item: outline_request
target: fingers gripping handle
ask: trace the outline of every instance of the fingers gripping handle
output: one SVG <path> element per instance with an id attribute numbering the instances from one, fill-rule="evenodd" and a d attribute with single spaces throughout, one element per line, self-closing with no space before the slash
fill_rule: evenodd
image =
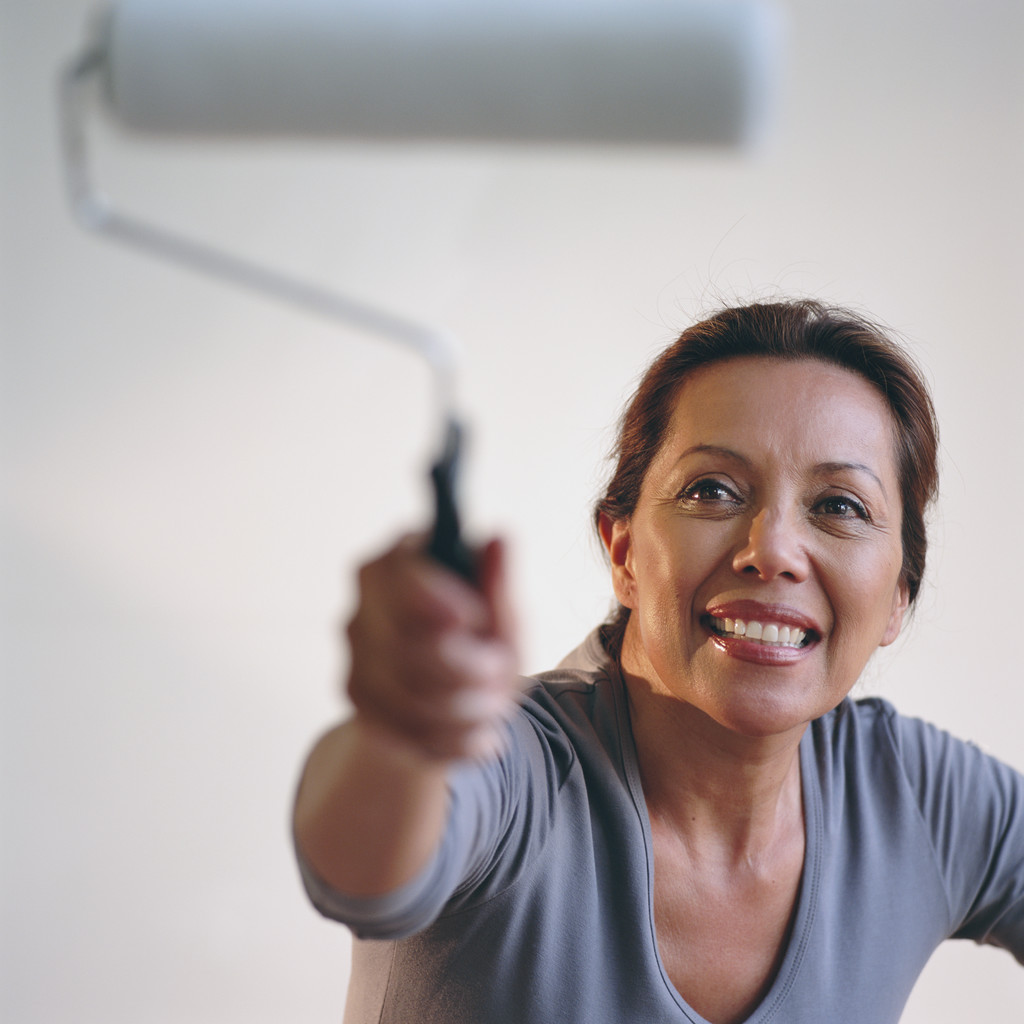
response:
<path id="1" fill-rule="evenodd" d="M 435 498 L 435 520 L 427 550 L 432 557 L 471 583 L 475 583 L 477 576 L 476 558 L 473 551 L 463 542 L 455 496 L 455 487 L 462 441 L 461 427 L 453 420 L 448 421 L 444 449 L 441 456 L 431 469 L 431 477 Z"/>

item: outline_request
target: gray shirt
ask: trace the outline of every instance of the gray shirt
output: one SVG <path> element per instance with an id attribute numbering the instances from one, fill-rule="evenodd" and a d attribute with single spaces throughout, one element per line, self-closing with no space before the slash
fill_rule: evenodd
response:
<path id="1" fill-rule="evenodd" d="M 652 843 L 622 679 L 593 634 L 559 669 L 535 679 L 513 724 L 508 751 L 500 760 L 454 771 L 448 828 L 437 856 L 417 880 L 381 899 L 352 899 L 330 890 L 300 861 L 307 890 L 321 913 L 348 924 L 356 936 L 345 1024 L 502 1024 L 506 1022 L 603 1024 L 704 1022 L 671 984 L 658 955 L 654 925 Z M 810 726 L 799 747 L 806 828 L 805 862 L 791 935 L 774 983 L 748 1022 L 896 1023 L 912 987 L 933 950 L 946 938 L 966 938 L 1006 948 L 1024 964 L 1024 776 L 936 728 L 898 715 L 883 700 L 845 702 Z"/>

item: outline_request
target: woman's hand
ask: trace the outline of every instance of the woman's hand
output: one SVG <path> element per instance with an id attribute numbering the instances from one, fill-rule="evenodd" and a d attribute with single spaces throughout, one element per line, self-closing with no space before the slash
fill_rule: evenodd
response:
<path id="1" fill-rule="evenodd" d="M 352 653 L 348 692 L 356 710 L 356 724 L 383 743 L 394 743 L 427 760 L 448 761 L 491 754 L 500 749 L 503 721 L 513 712 L 518 688 L 513 618 L 508 598 L 504 546 L 494 540 L 479 552 L 478 586 L 472 586 L 424 554 L 421 539 L 408 537 L 359 572 L 359 606 L 347 629 Z"/>
<path id="2" fill-rule="evenodd" d="M 357 711 L 352 719 L 326 733 L 309 754 L 297 796 L 294 814 L 295 839 L 311 867 L 327 884 L 352 895 L 373 895 L 393 891 L 421 871 L 439 844 L 448 811 L 447 768 L 454 760 L 491 755 L 501 747 L 502 723 L 513 711 L 518 687 L 512 625 L 506 588 L 503 547 L 494 541 L 480 551 L 478 590 L 425 555 L 420 541 L 410 537 L 360 571 L 360 603 L 347 631 L 352 645 L 348 690 Z"/>

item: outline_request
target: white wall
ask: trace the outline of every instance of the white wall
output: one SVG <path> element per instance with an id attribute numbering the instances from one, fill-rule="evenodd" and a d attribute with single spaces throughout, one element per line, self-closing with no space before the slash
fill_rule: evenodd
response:
<path id="1" fill-rule="evenodd" d="M 17 1024 L 338 1021 L 347 966 L 345 930 L 320 921 L 302 900 L 291 859 L 286 822 L 291 789 L 306 745 L 338 712 L 336 626 L 350 604 L 352 566 L 399 530 L 424 520 L 431 423 L 425 370 L 405 354 L 96 240 L 69 223 L 59 181 L 53 96 L 55 66 L 78 44 L 89 0 L 2 2 L 3 555 L 2 873 L 0 1018 Z M 910 636 L 871 670 L 864 685 L 1024 766 L 1024 689 L 1014 644 L 1024 564 L 1020 282 L 1024 277 L 1023 9 L 1018 0 L 869 0 L 840 4 L 792 0 L 793 64 L 785 114 L 772 147 L 758 156 L 343 147 L 192 149 L 103 138 L 101 176 L 124 205 L 454 330 L 465 344 L 462 402 L 474 429 L 464 497 L 477 531 L 505 530 L 514 540 L 527 669 L 547 668 L 604 613 L 611 595 L 586 524 L 616 412 L 636 373 L 675 330 L 722 299 L 778 292 L 821 296 L 864 308 L 901 330 L 930 373 L 943 425 L 944 484 L 928 581 Z M 920 984 L 904 1021 L 1020 1023 L 1024 974 L 1005 953 L 956 944 L 942 950 Z"/>

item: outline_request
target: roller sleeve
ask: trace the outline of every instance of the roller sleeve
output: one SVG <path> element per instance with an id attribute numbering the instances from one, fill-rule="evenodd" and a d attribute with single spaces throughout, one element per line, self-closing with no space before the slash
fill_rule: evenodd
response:
<path id="1" fill-rule="evenodd" d="M 744 142 L 758 134 L 774 93 L 780 32 L 776 8 L 758 0 L 313 0 L 124 0 L 109 11 L 104 30 L 106 96 L 113 113 L 130 128 L 160 133 L 326 135 L 356 138 L 724 145 Z"/>

